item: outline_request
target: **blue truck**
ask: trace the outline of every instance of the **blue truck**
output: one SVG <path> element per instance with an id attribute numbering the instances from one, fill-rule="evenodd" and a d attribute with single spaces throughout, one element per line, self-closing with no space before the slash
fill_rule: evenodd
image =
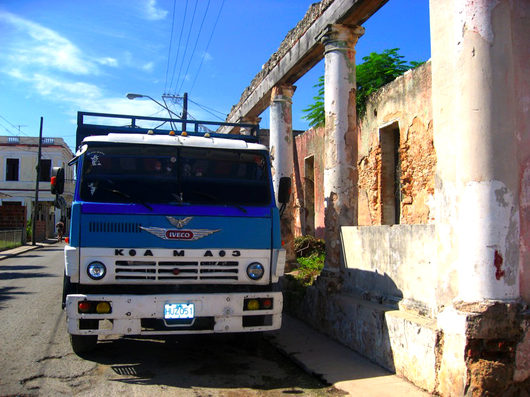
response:
<path id="1" fill-rule="evenodd" d="M 68 242 L 65 246 L 65 266 L 62 303 L 66 313 L 68 331 L 74 352 L 81 354 L 96 348 L 99 335 L 149 335 L 153 336 L 208 333 L 248 333 L 280 329 L 283 302 L 281 293 L 275 286 L 284 272 L 285 252 L 281 244 L 279 206 L 289 200 L 290 180 L 282 177 L 276 203 L 271 174 L 271 165 L 267 147 L 256 142 L 259 125 L 237 124 L 78 112 L 77 151 L 70 164 L 76 167 L 76 180 Z M 54 169 L 52 192 L 61 195 L 64 185 L 64 169 Z M 222 134 L 209 131 L 225 126 L 250 131 L 249 135 Z M 179 125 L 192 130 L 183 132 Z"/>

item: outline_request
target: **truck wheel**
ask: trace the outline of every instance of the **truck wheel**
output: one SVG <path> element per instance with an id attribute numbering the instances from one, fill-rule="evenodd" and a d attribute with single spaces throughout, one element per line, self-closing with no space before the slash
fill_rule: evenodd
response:
<path id="1" fill-rule="evenodd" d="M 91 351 L 96 347 L 97 343 L 97 335 L 70 335 L 70 340 L 72 349 L 77 355 L 81 356 Z"/>

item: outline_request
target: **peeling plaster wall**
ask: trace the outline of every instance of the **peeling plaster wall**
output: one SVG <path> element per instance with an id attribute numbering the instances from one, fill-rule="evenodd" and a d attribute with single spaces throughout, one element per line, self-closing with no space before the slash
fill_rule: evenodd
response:
<path id="1" fill-rule="evenodd" d="M 515 49 L 514 66 L 515 91 L 517 107 L 515 117 L 516 138 L 518 143 L 520 194 L 519 200 L 520 210 L 520 288 L 522 298 L 530 305 L 530 39 L 530 2 L 514 2 L 514 13 L 518 18 L 514 17 L 513 30 L 513 45 Z M 530 348 L 528 354 L 530 358 Z"/>
<path id="2" fill-rule="evenodd" d="M 519 253 L 520 291 L 521 297 L 527 305 L 530 305 L 530 39 L 530 2 L 514 2 L 513 19 L 513 30 L 514 64 L 514 80 L 515 102 L 517 106 L 515 114 L 515 132 L 518 145 L 519 181 L 519 194 L 520 238 Z M 515 381 L 526 381 L 530 384 L 530 319 L 522 321 L 522 332 L 523 336 L 516 350 L 516 366 L 514 376 Z"/>
<path id="3" fill-rule="evenodd" d="M 528 108 L 529 14 L 529 2 L 469 1 L 448 1 L 431 1 L 431 22 L 433 85 L 434 143 L 438 157 L 436 172 L 436 222 L 438 241 L 438 260 L 446 266 L 439 269 L 439 305 L 450 305 L 454 298 L 470 301 L 484 299 L 517 299 L 519 295 L 528 300 L 529 276 L 525 281 L 525 246 L 528 239 L 528 216 L 525 217 L 525 187 L 528 183 L 525 169 L 528 165 L 529 137 Z"/>
<path id="4" fill-rule="evenodd" d="M 513 391 L 519 388 L 529 391 L 530 339 L 528 335 L 528 306 L 530 295 L 530 225 L 530 96 L 530 5 L 529 1 L 465 0 L 430 0 L 433 89 L 434 142 L 438 158 L 436 173 L 436 226 L 438 262 L 445 265 L 438 268 L 437 302 L 442 311 L 438 318 L 438 326 L 444 336 L 439 371 L 440 395 L 483 395 L 487 389 L 491 395 L 520 395 Z M 496 310 L 479 310 L 456 303 L 460 302 L 485 302 L 493 307 L 506 308 L 513 312 L 522 311 L 510 324 L 505 315 L 492 315 Z M 473 317 L 490 324 L 496 333 L 483 334 L 470 327 Z M 521 303 L 518 309 L 511 309 Z"/>
<path id="5" fill-rule="evenodd" d="M 343 290 L 370 301 L 388 304 L 422 316 L 433 317 L 436 312 L 436 304 L 434 292 L 436 287 L 435 269 L 437 265 L 435 255 L 436 247 L 435 230 L 434 225 L 385 225 L 376 227 L 342 227 L 342 238 L 345 249 L 346 268 L 344 272 L 344 283 Z"/>
<path id="6" fill-rule="evenodd" d="M 379 142 L 379 129 L 393 122 L 398 122 L 401 130 L 400 155 L 402 171 L 402 187 L 401 224 L 434 224 L 434 212 L 432 208 L 434 200 L 434 176 L 437 159 L 433 144 L 433 131 L 431 99 L 431 66 L 430 61 L 420 67 L 408 72 L 382 88 L 371 97 L 357 137 L 359 146 L 359 157 L 358 162 L 359 176 L 358 219 L 359 225 L 381 225 L 381 186 L 380 181 L 381 159 L 381 148 Z M 323 187 L 324 153 L 324 129 L 320 128 L 310 130 L 296 137 L 295 144 L 295 236 L 304 234 L 305 205 L 304 194 L 304 162 L 307 157 L 314 156 L 315 162 L 315 220 L 316 236 L 323 239 L 324 221 L 324 192 Z"/>
<path id="7" fill-rule="evenodd" d="M 420 67 L 410 71 L 383 87 L 370 98 L 365 116 L 357 134 L 359 153 L 359 226 L 342 227 L 343 250 L 347 263 L 343 288 L 374 302 L 387 301 L 418 313 L 432 317 L 437 311 L 435 293 L 438 281 L 436 277 L 436 236 L 434 232 L 434 212 L 431 208 L 434 201 L 434 175 L 437 161 L 433 143 L 433 129 L 431 99 L 431 64 L 428 62 Z M 305 229 L 304 162 L 307 157 L 314 156 L 315 190 L 315 220 L 317 237 L 324 237 L 324 213 L 323 162 L 325 150 L 323 129 L 313 129 L 295 138 L 295 192 L 296 198 L 295 235 L 303 235 Z M 381 128 L 393 123 L 398 124 L 401 129 L 399 147 L 402 174 L 401 226 L 381 226 L 381 150 L 379 139 Z M 362 227 L 370 225 L 374 228 Z"/>
<path id="8" fill-rule="evenodd" d="M 311 177 L 305 175 L 305 161 L 309 156 L 314 156 L 314 223 L 315 237 L 320 238 L 324 238 L 325 231 L 324 214 L 325 210 L 323 173 L 324 167 L 324 128 L 316 128 L 309 130 L 303 134 L 297 135 L 295 139 L 294 168 L 295 180 L 293 192 L 295 199 L 295 236 L 299 236 L 305 234 L 306 227 L 305 223 L 306 215 L 306 199 L 304 195 L 305 178 Z"/>
<path id="9" fill-rule="evenodd" d="M 401 166 L 401 191 L 400 224 L 427 224 L 434 223 L 435 215 L 432 209 L 434 202 L 434 176 L 437 160 L 433 142 L 433 131 L 431 97 L 431 66 L 430 61 L 420 67 L 406 73 L 377 91 L 370 99 L 365 116 L 361 119 L 361 131 L 359 146 L 359 212 L 358 217 L 359 225 L 382 225 L 382 182 L 381 178 L 382 162 L 382 151 L 380 139 L 381 128 L 397 123 L 400 131 L 399 154 Z"/>

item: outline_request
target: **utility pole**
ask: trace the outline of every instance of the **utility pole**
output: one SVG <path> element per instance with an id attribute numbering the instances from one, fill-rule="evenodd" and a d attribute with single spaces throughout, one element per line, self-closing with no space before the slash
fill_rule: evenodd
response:
<path id="1" fill-rule="evenodd" d="M 182 124 L 182 130 L 185 131 L 186 131 L 187 110 L 188 108 L 188 94 L 186 91 L 183 95 L 183 105 L 182 118 L 184 121 Z"/>
<path id="2" fill-rule="evenodd" d="M 36 241 L 35 237 L 36 231 L 36 223 L 38 203 L 39 192 L 40 170 L 41 153 L 42 145 L 42 140 L 43 122 L 43 118 L 41 115 L 40 122 L 40 127 L 39 138 L 38 151 L 37 164 L 36 168 L 37 174 L 35 192 L 35 200 L 33 209 L 32 222 L 32 245 L 36 245 Z"/>
<path id="3" fill-rule="evenodd" d="M 171 99 L 174 103 L 178 103 L 175 101 L 178 99 L 182 99 L 182 112 L 180 117 L 179 117 L 182 121 L 182 131 L 186 131 L 186 127 L 187 125 L 186 121 L 188 117 L 188 94 L 189 93 L 185 92 L 182 97 L 166 93 L 162 95 L 162 97 L 166 106 L 163 106 L 170 111 L 165 100 L 167 98 Z M 128 94 L 127 97 L 131 100 L 130 95 L 139 95 L 137 94 Z"/>

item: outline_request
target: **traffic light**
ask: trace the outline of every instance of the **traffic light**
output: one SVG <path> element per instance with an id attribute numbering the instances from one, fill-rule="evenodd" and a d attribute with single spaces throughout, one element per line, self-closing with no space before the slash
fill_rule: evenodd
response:
<path id="1" fill-rule="evenodd" d="M 54 194 L 59 195 L 57 194 L 62 194 L 64 190 L 64 183 L 65 179 L 64 174 L 64 168 L 60 167 L 53 167 L 52 169 L 51 184 L 51 193 Z"/>

